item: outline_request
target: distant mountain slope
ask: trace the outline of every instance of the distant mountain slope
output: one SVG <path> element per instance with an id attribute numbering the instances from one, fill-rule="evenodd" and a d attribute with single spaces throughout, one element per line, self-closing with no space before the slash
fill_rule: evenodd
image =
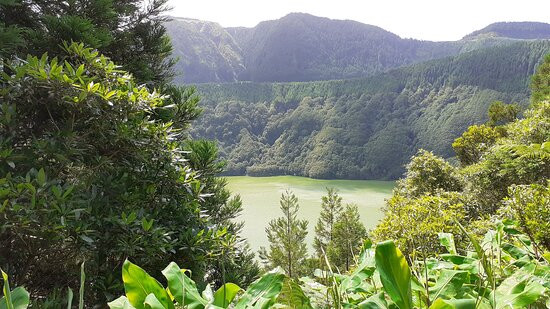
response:
<path id="1" fill-rule="evenodd" d="M 550 39 L 550 24 L 538 22 L 497 22 L 499 23 L 494 23 L 484 28 L 474 32 L 464 37 L 466 39 L 482 36 L 486 36 L 501 37 L 517 39 Z"/>
<path id="2" fill-rule="evenodd" d="M 292 13 L 278 20 L 261 22 L 248 33 L 242 30 L 238 33 L 234 32 L 238 37 L 244 54 L 246 69 L 240 80 L 262 81 L 303 81 L 353 78 L 371 75 L 391 68 L 424 60 L 446 56 L 457 52 L 459 46 L 413 40 L 405 40 L 381 28 L 348 20 L 335 20 L 317 17 L 308 14 Z"/>
<path id="3" fill-rule="evenodd" d="M 348 20 L 334 20 L 301 13 L 293 13 L 277 20 L 265 21 L 252 28 L 223 28 L 216 23 L 187 19 L 175 18 L 166 25 L 174 46 L 174 54 L 181 59 L 175 70 L 184 74 L 178 77 L 176 82 L 194 83 L 248 81 L 262 82 L 307 81 L 358 78 L 370 76 L 398 67 L 428 60 L 441 58 L 477 49 L 509 44 L 523 38 L 550 38 L 550 25 L 539 23 L 501 23 L 492 25 L 468 36 L 463 40 L 452 42 L 434 42 L 404 39 L 381 28 Z"/>
<path id="4" fill-rule="evenodd" d="M 178 75 L 175 80 L 176 83 L 199 83 L 211 81 L 234 81 L 238 80 L 238 76 L 245 68 L 241 50 L 238 44 L 234 40 L 232 36 L 228 34 L 226 30 L 216 23 L 190 19 L 176 18 L 171 18 L 173 19 L 165 24 L 166 28 L 171 37 L 172 43 L 174 50 L 173 55 L 179 59 L 175 68 Z"/>
<path id="5" fill-rule="evenodd" d="M 488 106 L 494 101 L 517 102 L 524 106 L 528 104 L 528 88 L 529 78 L 544 55 L 550 52 L 550 40 L 516 42 L 508 45 L 487 48 L 397 69 L 365 79 L 330 81 L 282 83 L 258 83 L 204 84 L 198 86 L 206 113 L 194 126 L 193 136 L 218 140 L 224 157 L 229 161 L 229 173 L 259 175 L 292 174 L 322 178 L 394 179 L 402 175 L 404 163 L 420 148 L 426 148 L 446 157 L 452 157 L 451 142 L 470 125 L 484 121 Z"/>

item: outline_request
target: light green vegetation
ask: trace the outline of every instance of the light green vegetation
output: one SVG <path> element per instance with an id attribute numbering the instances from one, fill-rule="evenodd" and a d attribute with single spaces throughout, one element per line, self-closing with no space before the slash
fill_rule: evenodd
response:
<path id="1" fill-rule="evenodd" d="M 395 182 L 388 181 L 340 180 L 321 180 L 295 176 L 253 177 L 245 176 L 227 177 L 228 183 L 228 189 L 232 192 L 241 196 L 243 204 L 243 214 L 237 219 L 244 221 L 242 236 L 248 239 L 252 249 L 257 250 L 261 246 L 268 246 L 267 237 L 264 230 L 270 220 L 280 216 L 279 201 L 281 195 L 285 190 L 290 189 L 297 196 L 300 207 L 299 218 L 309 220 L 307 239 L 308 249 L 313 253 L 313 241 L 315 224 L 318 219 L 321 207 L 321 197 L 326 194 L 326 187 L 336 188 L 344 203 L 357 203 L 362 221 L 368 229 L 374 228 L 382 216 L 381 208 L 384 204 L 384 200 L 390 197 Z"/>

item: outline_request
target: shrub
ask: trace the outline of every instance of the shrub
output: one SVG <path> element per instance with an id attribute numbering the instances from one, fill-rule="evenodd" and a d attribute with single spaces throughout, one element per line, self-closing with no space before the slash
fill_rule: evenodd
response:
<path id="1" fill-rule="evenodd" d="M 501 136 L 500 131 L 493 127 L 482 125 L 474 125 L 469 127 L 467 131 L 463 133 L 461 137 L 457 138 L 453 143 L 452 146 L 461 164 L 465 166 L 478 162 L 482 156 L 496 141 Z"/>
<path id="2" fill-rule="evenodd" d="M 507 201 L 510 207 L 513 209 L 516 220 L 520 223 L 521 229 L 535 242 L 550 250 L 550 181 L 545 185 L 540 185 L 536 184 L 530 185 L 514 186 L 510 188 L 510 199 Z"/>
<path id="3" fill-rule="evenodd" d="M 435 194 L 442 191 L 460 191 L 462 188 L 462 182 L 456 168 L 452 166 L 443 159 L 426 150 L 419 150 L 416 155 L 412 157 L 410 163 L 407 164 L 406 169 L 405 178 L 397 183 L 396 191 L 400 194 L 412 197 L 417 197 L 426 194 Z"/>
<path id="4" fill-rule="evenodd" d="M 441 252 L 443 248 L 438 244 L 438 234 L 442 232 L 454 233 L 459 235 L 459 230 L 454 221 L 463 221 L 467 215 L 464 205 L 462 196 L 457 193 L 443 193 L 435 196 L 423 196 L 411 198 L 400 195 L 394 195 L 388 200 L 384 210 L 385 216 L 372 233 L 372 237 L 378 241 L 386 239 L 394 240 L 399 247 L 407 254 L 413 254 L 417 253 L 426 255 Z"/>
<path id="5" fill-rule="evenodd" d="M 148 267 L 159 267 L 173 260 L 184 260 L 199 277 L 218 234 L 209 228 L 208 217 L 201 216 L 201 204 L 204 198 L 200 180 L 184 159 L 181 143 L 196 108 L 196 100 L 189 93 L 168 97 L 135 83 L 132 76 L 121 70 L 107 58 L 80 44 L 65 45 L 66 59 L 29 57 L 25 60 L 8 64 L 10 75 L 3 73 L 1 77 L 0 150 L 0 266 L 14 274 L 15 283 L 25 282 L 32 292 L 43 296 L 59 287 L 74 286 L 79 262 L 88 260 L 89 284 L 94 290 L 88 296 L 99 301 L 110 298 L 121 289 L 120 280 L 113 275 L 127 256 Z M 171 93 L 184 90 L 171 89 Z"/>

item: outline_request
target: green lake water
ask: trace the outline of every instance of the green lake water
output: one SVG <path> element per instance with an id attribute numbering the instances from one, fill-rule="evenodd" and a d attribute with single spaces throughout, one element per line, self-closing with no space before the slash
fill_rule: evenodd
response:
<path id="1" fill-rule="evenodd" d="M 314 227 L 318 219 L 321 207 L 321 197 L 326 194 L 326 187 L 336 188 L 343 199 L 343 203 L 354 203 L 358 205 L 361 218 L 368 230 L 372 229 L 382 217 L 381 208 L 384 204 L 385 199 L 389 198 L 395 183 L 391 181 L 343 180 L 322 180 L 293 176 L 255 177 L 241 176 L 228 177 L 228 189 L 234 194 L 239 194 L 243 202 L 243 211 L 238 220 L 244 221 L 243 236 L 247 238 L 253 250 L 257 251 L 260 246 L 268 246 L 268 242 L 265 229 L 269 221 L 280 216 L 279 201 L 281 194 L 287 189 L 292 191 L 297 196 L 300 207 L 299 218 L 309 220 L 307 241 L 310 252 L 314 233 Z"/>

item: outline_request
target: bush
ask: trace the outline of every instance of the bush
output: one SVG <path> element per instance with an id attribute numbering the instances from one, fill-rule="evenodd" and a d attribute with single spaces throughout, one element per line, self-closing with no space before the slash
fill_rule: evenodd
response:
<path id="1" fill-rule="evenodd" d="M 170 93 L 182 92 L 180 96 L 167 97 L 136 84 L 132 76 L 121 70 L 107 58 L 81 45 L 65 45 L 66 59 L 29 57 L 24 61 L 8 64 L 10 75 L 3 73 L 1 78 L 0 145 L 0 266 L 13 273 L 16 283 L 24 282 L 37 295 L 45 295 L 59 287 L 74 286 L 79 263 L 85 259 L 93 292 L 88 296 L 98 301 L 110 298 L 121 289 L 119 277 L 113 275 L 126 257 L 130 256 L 141 265 L 156 268 L 173 260 L 185 260 L 196 276 L 200 276 L 218 234 L 209 229 L 208 217 L 201 216 L 201 204 L 204 198 L 200 180 L 184 159 L 181 145 L 190 121 L 196 114 L 196 100 L 191 93 L 172 88 Z"/>
<path id="2" fill-rule="evenodd" d="M 423 196 L 411 198 L 400 195 L 394 195 L 388 200 L 384 210 L 385 216 L 372 233 L 372 237 L 378 241 L 386 239 L 394 240 L 399 247 L 407 254 L 419 253 L 424 255 L 437 253 L 443 250 L 438 241 L 438 234 L 442 232 L 454 233 L 460 235 L 459 230 L 455 222 L 460 221 L 464 222 L 467 215 L 464 205 L 462 196 L 457 193 L 443 193 L 436 196 Z"/>
<path id="3" fill-rule="evenodd" d="M 456 168 L 452 166 L 442 158 L 436 156 L 431 152 L 424 150 L 419 150 L 417 154 L 411 158 L 411 162 L 407 164 L 405 178 L 397 183 L 396 191 L 400 194 L 412 197 L 417 197 L 426 194 L 436 194 L 442 191 L 460 191 L 462 188 L 462 182 Z"/>
<path id="4" fill-rule="evenodd" d="M 546 248 L 546 250 L 550 250 L 550 181 L 545 185 L 538 185 L 538 184 L 518 186 L 514 186 L 510 188 L 510 198 L 507 202 L 509 206 L 513 209 L 515 218 L 520 224 L 521 228 L 534 242 L 539 244 Z"/>
<path id="5" fill-rule="evenodd" d="M 453 143 L 452 146 L 460 162 L 464 166 L 478 162 L 482 156 L 496 141 L 501 136 L 500 131 L 493 127 L 482 125 L 474 125 L 469 127 L 467 131 L 463 133 L 461 137 L 457 138 Z"/>

